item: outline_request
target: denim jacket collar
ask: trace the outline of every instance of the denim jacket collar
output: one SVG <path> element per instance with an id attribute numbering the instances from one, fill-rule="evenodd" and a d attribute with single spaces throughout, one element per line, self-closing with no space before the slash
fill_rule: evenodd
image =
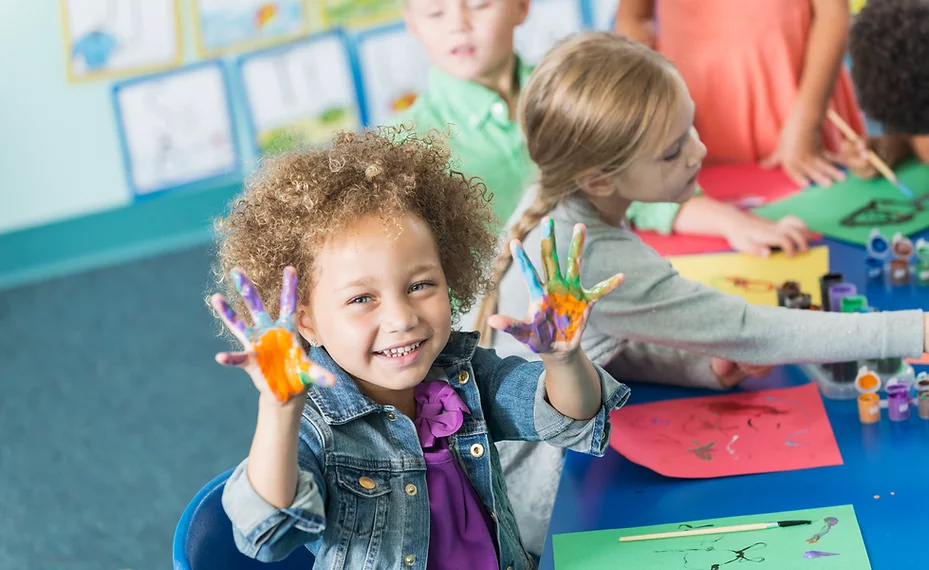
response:
<path id="1" fill-rule="evenodd" d="M 336 378 L 335 386 L 327 388 L 312 386 L 309 391 L 309 396 L 316 405 L 327 424 L 344 424 L 375 411 L 385 408 L 364 395 L 349 375 L 335 362 L 324 348 L 317 347 L 310 350 L 309 358 L 334 374 Z M 479 332 L 457 332 L 453 331 L 445 347 L 433 363 L 433 367 L 446 368 L 469 363 L 478 344 Z"/>

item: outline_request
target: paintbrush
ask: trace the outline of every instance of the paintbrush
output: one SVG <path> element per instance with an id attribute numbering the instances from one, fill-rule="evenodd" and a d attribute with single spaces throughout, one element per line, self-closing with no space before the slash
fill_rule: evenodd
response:
<path id="1" fill-rule="evenodd" d="M 619 542 L 625 542 L 694 536 L 697 535 L 718 534 L 749 531 L 811 524 L 811 520 L 788 520 L 784 521 L 765 523 L 758 523 L 719 527 L 711 527 L 679 531 L 632 536 L 619 537 Z"/>
<path id="2" fill-rule="evenodd" d="M 904 184 L 896 175 L 890 167 L 872 150 L 868 149 L 867 154 L 868 161 L 889 181 L 893 184 L 905 195 L 909 198 L 913 198 L 914 195 L 911 189 Z M 862 143 L 863 141 L 853 129 L 832 109 L 827 109 L 827 116 L 834 125 L 853 143 Z"/>

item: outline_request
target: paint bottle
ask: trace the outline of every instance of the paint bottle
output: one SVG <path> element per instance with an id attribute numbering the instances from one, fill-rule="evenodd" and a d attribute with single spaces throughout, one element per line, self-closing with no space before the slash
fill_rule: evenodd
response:
<path id="1" fill-rule="evenodd" d="M 832 309 L 829 303 L 829 290 L 831 286 L 844 282 L 844 276 L 840 273 L 830 273 L 823 275 L 820 279 L 820 286 L 822 310 L 829 311 Z"/>
<path id="2" fill-rule="evenodd" d="M 881 383 L 879 376 L 865 367 L 861 367 L 855 379 L 855 388 L 860 394 L 858 398 L 858 409 L 860 422 L 864 424 L 877 423 L 880 419 L 880 399 L 877 393 L 880 389 Z"/>
<path id="3" fill-rule="evenodd" d="M 841 301 L 843 298 L 857 295 L 857 289 L 855 285 L 851 283 L 846 283 L 844 282 L 831 285 L 828 290 L 829 306 L 828 310 L 836 312 L 841 311 Z"/>
<path id="4" fill-rule="evenodd" d="M 862 295 L 849 295 L 840 299 L 840 311 L 844 313 L 853 312 L 869 312 L 868 307 L 867 298 Z"/>
<path id="5" fill-rule="evenodd" d="M 905 285 L 909 283 L 910 275 L 910 260 L 914 252 L 914 243 L 909 239 L 898 232 L 893 236 L 891 249 L 894 257 L 890 262 L 890 274 L 891 282 L 895 285 Z"/>
<path id="6" fill-rule="evenodd" d="M 783 307 L 806 310 L 810 310 L 812 307 L 812 302 L 810 294 L 806 293 L 800 293 L 793 297 L 785 298 Z"/>
<path id="7" fill-rule="evenodd" d="M 842 282 L 829 286 L 830 311 L 853 312 L 852 309 L 856 309 L 855 313 L 860 306 L 868 304 L 865 297 L 857 295 L 857 289 L 854 284 Z M 854 381 L 856 373 L 858 369 L 858 363 L 854 361 L 834 363 L 829 368 L 835 382 L 844 383 L 850 383 Z M 843 311 L 843 305 L 849 310 Z M 852 299 L 847 302 L 846 299 Z"/>
<path id="8" fill-rule="evenodd" d="M 921 372 L 916 378 L 915 387 L 917 391 L 917 410 L 920 418 L 929 420 L 929 373 L 925 372 Z"/>
<path id="9" fill-rule="evenodd" d="M 929 420 L 929 391 L 923 391 L 918 394 L 917 400 L 917 404 L 918 414 L 920 418 L 925 420 Z"/>
<path id="10" fill-rule="evenodd" d="M 873 228 L 866 243 L 865 271 L 867 280 L 871 282 L 883 282 L 884 274 L 884 267 L 891 254 L 891 245 L 887 238 L 883 236 L 878 228 Z"/>
<path id="11" fill-rule="evenodd" d="M 929 373 L 925 372 L 921 372 L 915 378 L 915 382 L 914 382 L 917 392 L 922 392 L 929 391 Z"/>
<path id="12" fill-rule="evenodd" d="M 889 385 L 886 389 L 888 394 L 888 415 L 890 420 L 896 422 L 909 420 L 910 414 L 909 387 L 906 384 L 900 384 Z"/>
<path id="13" fill-rule="evenodd" d="M 921 238 L 916 241 L 915 248 L 916 262 L 914 266 L 917 284 L 921 286 L 929 286 L 929 241 L 923 238 Z"/>
<path id="14" fill-rule="evenodd" d="M 877 371 L 881 374 L 895 374 L 901 370 L 903 363 L 903 359 L 898 357 L 890 357 L 892 358 L 878 359 L 877 362 Z"/>
<path id="15" fill-rule="evenodd" d="M 878 423 L 881 417 L 880 410 L 880 400 L 879 395 L 872 393 L 861 394 L 858 398 L 858 410 L 860 422 L 864 424 Z"/>
<path id="16" fill-rule="evenodd" d="M 779 306 L 787 306 L 787 302 L 789 299 L 793 299 L 797 297 L 802 293 L 798 282 L 794 281 L 785 281 L 776 291 Z"/>
<path id="17" fill-rule="evenodd" d="M 909 283 L 910 272 L 909 267 L 909 263 L 907 260 L 899 259 L 892 259 L 889 264 L 891 280 L 891 283 L 895 285 L 905 285 Z"/>

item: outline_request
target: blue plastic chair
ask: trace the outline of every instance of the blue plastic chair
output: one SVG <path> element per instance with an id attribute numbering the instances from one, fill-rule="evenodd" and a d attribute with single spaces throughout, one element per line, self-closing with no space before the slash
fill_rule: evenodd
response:
<path id="1" fill-rule="evenodd" d="M 314 556 L 305 548 L 299 548 L 284 560 L 274 563 L 259 562 L 240 553 L 234 543 L 231 524 L 222 506 L 221 499 L 225 482 L 234 470 L 230 469 L 214 478 L 201 489 L 190 502 L 181 517 L 176 528 L 173 543 L 174 570 L 311 570 L 314 564 Z"/>

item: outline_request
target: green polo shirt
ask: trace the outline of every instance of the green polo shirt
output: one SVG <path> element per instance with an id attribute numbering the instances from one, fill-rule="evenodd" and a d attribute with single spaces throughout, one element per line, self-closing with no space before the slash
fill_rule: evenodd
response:
<path id="1" fill-rule="evenodd" d="M 525 190 L 538 179 L 538 169 L 530 158 L 523 134 L 517 122 L 510 118 L 507 104 L 499 94 L 475 82 L 454 77 L 432 67 L 429 72 L 427 90 L 419 95 L 412 106 L 393 121 L 397 123 L 413 123 L 416 132 L 425 133 L 431 129 L 450 130 L 451 135 L 449 143 L 456 166 L 467 176 L 481 177 L 492 193 L 491 208 L 503 224 L 515 210 Z M 672 203 L 636 203 L 631 205 L 627 211 L 627 219 L 639 229 L 652 229 L 669 234 L 680 205 Z M 517 58 L 517 74 L 520 85 L 524 85 L 534 68 Z"/>

